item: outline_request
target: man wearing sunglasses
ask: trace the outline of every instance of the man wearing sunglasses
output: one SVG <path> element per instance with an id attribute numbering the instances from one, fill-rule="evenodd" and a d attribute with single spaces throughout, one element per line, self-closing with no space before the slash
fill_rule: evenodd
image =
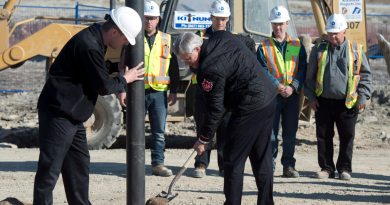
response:
<path id="1" fill-rule="evenodd" d="M 151 140 L 150 144 L 152 167 L 152 174 L 159 176 L 172 176 L 172 171 L 164 166 L 165 136 L 165 128 L 167 112 L 167 105 L 172 106 L 176 103 L 177 97 L 176 95 L 179 83 L 179 71 L 177 59 L 171 48 L 173 42 L 170 35 L 162 32 L 158 30 L 158 26 L 160 19 L 160 13 L 158 4 L 153 1 L 148 1 L 144 3 L 144 26 L 145 30 L 144 43 L 145 81 L 145 114 L 149 112 L 149 120 L 151 128 Z M 126 93 L 124 89 L 117 95 L 121 105 L 125 107 Z M 169 98 L 167 95 L 168 85 L 170 85 L 170 89 Z"/>

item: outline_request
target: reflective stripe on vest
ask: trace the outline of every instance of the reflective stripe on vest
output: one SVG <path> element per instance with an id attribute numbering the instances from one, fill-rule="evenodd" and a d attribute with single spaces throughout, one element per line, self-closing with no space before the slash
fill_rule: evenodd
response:
<path id="1" fill-rule="evenodd" d="M 345 106 L 349 109 L 355 107 L 358 101 L 358 97 L 357 88 L 361 77 L 360 74 L 360 70 L 362 62 L 362 53 L 364 49 L 362 45 L 348 41 L 347 40 L 348 48 L 349 59 L 348 80 L 348 86 Z M 317 96 L 321 95 L 323 91 L 323 78 L 326 66 L 326 60 L 328 52 L 329 43 L 325 42 L 318 45 L 317 58 L 319 63 L 318 64 L 316 91 Z M 326 43 L 326 47 L 325 44 Z"/>
<path id="2" fill-rule="evenodd" d="M 168 74 L 169 72 L 169 67 L 171 56 L 170 51 L 171 35 L 158 31 L 155 38 L 154 44 L 151 51 L 145 36 L 144 39 L 144 45 L 145 53 L 144 55 L 146 72 L 145 70 L 145 88 L 151 87 L 158 91 L 166 91 L 170 82 L 170 78 Z"/>
<path id="3" fill-rule="evenodd" d="M 193 73 L 192 76 L 191 81 L 192 79 L 192 84 L 197 84 L 197 74 Z"/>
<path id="4" fill-rule="evenodd" d="M 203 39 L 209 39 L 209 35 L 205 33 L 207 32 L 206 31 L 204 28 L 203 30 L 199 30 L 200 34 L 200 37 Z"/>
<path id="5" fill-rule="evenodd" d="M 289 35 L 289 43 L 287 42 L 286 52 L 284 60 L 281 53 L 275 44 L 275 43 L 272 37 L 262 42 L 262 47 L 264 55 L 266 59 L 269 72 L 282 84 L 286 86 L 293 82 L 294 77 L 295 77 L 298 70 L 299 56 L 301 45 L 299 39 L 292 39 Z"/>

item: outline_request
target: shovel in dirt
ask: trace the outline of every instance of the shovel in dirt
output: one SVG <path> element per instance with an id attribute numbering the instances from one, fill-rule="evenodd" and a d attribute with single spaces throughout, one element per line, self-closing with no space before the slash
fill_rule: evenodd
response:
<path id="1" fill-rule="evenodd" d="M 179 194 L 172 194 L 172 191 L 173 187 L 178 180 L 181 176 L 186 170 L 190 162 L 195 158 L 197 154 L 197 150 L 194 150 L 191 155 L 187 160 L 180 170 L 174 178 L 171 183 L 169 187 L 168 193 L 167 193 L 164 191 L 163 191 L 158 195 L 155 197 L 151 198 L 147 200 L 145 205 L 164 205 L 166 204 L 176 197 Z M 221 124 L 224 119 L 229 111 L 227 110 L 225 110 L 225 111 L 222 116 L 222 117 L 219 122 L 217 127 Z"/>
<path id="2" fill-rule="evenodd" d="M 168 190 L 168 194 L 167 192 L 163 191 L 158 195 L 155 197 L 148 199 L 148 202 L 147 200 L 146 205 L 164 205 L 166 204 L 176 197 L 179 194 L 175 194 L 175 196 L 172 192 L 173 187 L 178 180 L 181 176 L 186 170 L 190 162 L 195 158 L 197 154 L 197 150 L 194 150 L 191 155 L 187 160 L 180 170 L 174 178 L 171 183 Z"/>

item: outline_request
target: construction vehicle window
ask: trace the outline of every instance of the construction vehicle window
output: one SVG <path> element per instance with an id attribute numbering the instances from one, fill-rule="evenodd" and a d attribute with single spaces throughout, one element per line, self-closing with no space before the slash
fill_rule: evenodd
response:
<path id="1" fill-rule="evenodd" d="M 271 34 L 271 27 L 269 21 L 269 10 L 268 1 L 266 0 L 244 0 L 244 29 L 249 33 L 251 33 L 263 36 L 270 36 Z"/>
<path id="2" fill-rule="evenodd" d="M 213 0 L 179 0 L 179 1 L 177 5 L 176 11 L 202 11 L 209 12 L 211 4 L 215 1 Z"/>

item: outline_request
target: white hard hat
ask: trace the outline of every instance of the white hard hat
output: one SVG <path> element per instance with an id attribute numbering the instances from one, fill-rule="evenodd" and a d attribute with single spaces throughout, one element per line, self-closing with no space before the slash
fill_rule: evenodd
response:
<path id="1" fill-rule="evenodd" d="M 222 0 L 215 0 L 211 6 L 211 11 L 210 11 L 213 16 L 218 17 L 229 17 L 231 14 L 229 5 L 226 1 Z"/>
<path id="2" fill-rule="evenodd" d="M 326 24 L 325 29 L 326 32 L 337 33 L 341 31 L 346 30 L 348 26 L 345 17 L 341 14 L 332 14 L 328 19 Z"/>
<path id="3" fill-rule="evenodd" d="M 129 7 L 124 6 L 111 10 L 110 15 L 111 18 L 119 28 L 126 37 L 129 42 L 131 45 L 135 45 L 135 37 L 138 35 L 142 28 L 142 22 L 140 17 L 136 11 Z"/>
<path id="4" fill-rule="evenodd" d="M 288 11 L 285 7 L 281 6 L 276 6 L 271 10 L 270 15 L 269 21 L 272 23 L 281 23 L 286 22 L 290 20 L 289 12 Z"/>
<path id="5" fill-rule="evenodd" d="M 158 4 L 153 1 L 148 1 L 144 3 L 144 15 L 147 16 L 160 16 L 160 13 Z"/>

